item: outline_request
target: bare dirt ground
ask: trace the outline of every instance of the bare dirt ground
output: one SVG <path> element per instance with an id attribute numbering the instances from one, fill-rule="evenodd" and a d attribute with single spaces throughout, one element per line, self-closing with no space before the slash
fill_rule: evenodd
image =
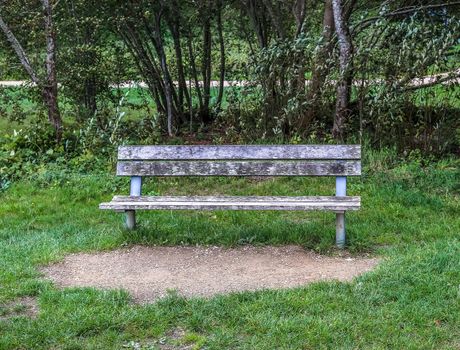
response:
<path id="1" fill-rule="evenodd" d="M 328 257 L 316 254 L 296 246 L 273 247 L 269 246 L 259 247 L 247 246 L 235 248 L 207 247 L 155 247 L 133 246 L 133 247 L 106 252 L 90 254 L 84 253 L 68 255 L 62 262 L 42 268 L 42 272 L 60 287 L 77 287 L 120 288 L 128 290 L 137 302 L 152 302 L 166 295 L 169 290 L 175 290 L 181 295 L 188 297 L 197 296 L 208 297 L 214 295 L 240 291 L 285 288 L 302 286 L 315 281 L 332 280 L 347 281 L 360 274 L 370 270 L 379 262 L 377 258 L 351 257 Z"/>
<path id="2" fill-rule="evenodd" d="M 22 317 L 36 318 L 39 312 L 39 308 L 38 303 L 36 298 L 30 297 L 22 297 L 6 304 L 0 304 L 0 321 L 4 320 L 8 320 L 10 318 L 24 316 Z"/>

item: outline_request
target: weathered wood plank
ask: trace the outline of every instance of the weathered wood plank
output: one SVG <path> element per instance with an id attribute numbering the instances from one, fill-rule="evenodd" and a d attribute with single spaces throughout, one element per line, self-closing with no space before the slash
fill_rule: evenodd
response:
<path id="1" fill-rule="evenodd" d="M 118 152 L 118 159 L 121 160 L 250 160 L 288 159 L 317 160 L 323 159 L 354 160 L 361 159 L 361 145 L 191 145 L 159 145 L 157 146 L 120 146 Z"/>
<path id="2" fill-rule="evenodd" d="M 318 202 L 318 197 L 289 197 L 282 197 L 282 200 L 276 200 L 277 197 L 185 197 L 140 197 L 134 198 L 128 196 L 124 197 L 120 197 L 115 201 L 100 204 L 100 209 L 123 210 L 151 210 L 155 209 L 160 210 L 303 210 L 322 210 L 335 211 L 358 210 L 360 207 L 360 197 L 323 197 Z"/>
<path id="3" fill-rule="evenodd" d="M 286 162 L 280 161 L 228 161 L 224 162 L 212 161 L 180 161 L 158 162 L 124 161 L 118 162 L 117 167 L 117 175 L 126 176 L 353 176 L 361 174 L 361 161 L 339 161 L 290 161 Z"/>
<path id="4" fill-rule="evenodd" d="M 118 195 L 113 197 L 112 202 L 175 202 L 173 201 L 182 202 L 258 202 L 330 202 L 330 201 L 347 203 L 348 202 L 360 202 L 360 196 L 354 196 L 339 197 L 335 196 L 227 196 L 223 195 L 213 196 L 128 196 Z"/>
<path id="5" fill-rule="evenodd" d="M 123 203 L 101 203 L 98 209 L 105 209 L 119 211 L 142 210 L 201 210 L 205 211 L 218 210 L 255 210 L 298 211 L 332 211 L 336 212 L 355 211 L 360 209 L 360 206 L 344 205 L 326 204 L 322 206 L 317 205 L 303 204 L 290 205 L 286 204 L 254 205 L 230 203 L 194 203 L 196 204 L 178 203 L 171 204 L 165 203 L 133 203 L 125 202 Z"/>

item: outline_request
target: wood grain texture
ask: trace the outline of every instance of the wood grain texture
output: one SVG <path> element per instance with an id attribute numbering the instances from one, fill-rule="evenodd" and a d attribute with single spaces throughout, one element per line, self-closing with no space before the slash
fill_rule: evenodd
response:
<path id="1" fill-rule="evenodd" d="M 339 197 L 335 196 L 226 196 L 222 195 L 214 196 L 129 196 L 117 195 L 112 198 L 112 202 L 171 202 L 175 201 L 180 202 L 192 202 L 196 201 L 200 202 L 204 201 L 213 202 L 231 202 L 229 201 L 238 202 L 245 202 L 249 201 L 254 202 L 267 202 L 271 201 L 286 202 L 330 202 L 330 201 L 347 203 L 348 202 L 360 202 L 360 196 L 354 196 Z"/>
<path id="2" fill-rule="evenodd" d="M 356 160 L 361 159 L 361 145 L 218 145 L 170 145 L 166 146 L 162 145 L 156 146 L 120 146 L 118 150 L 118 159 L 121 160 L 269 160 L 273 159 L 300 160 Z"/>
<path id="3" fill-rule="evenodd" d="M 361 174 L 361 161 L 349 161 L 337 160 L 335 161 L 224 161 L 220 162 L 216 161 L 179 161 L 157 162 L 129 161 L 122 161 L 117 163 L 117 175 L 124 176 L 353 176 Z"/>
<path id="4" fill-rule="evenodd" d="M 343 212 L 349 210 L 358 210 L 360 207 L 360 197 L 317 197 L 248 197 L 206 196 L 202 197 L 198 196 L 190 197 L 185 196 L 173 197 L 168 196 L 162 197 L 140 196 L 142 197 L 116 196 L 110 203 L 101 203 L 99 209 L 124 210 L 227 210 L 298 210 L 302 211 L 309 210 L 323 210 Z"/>

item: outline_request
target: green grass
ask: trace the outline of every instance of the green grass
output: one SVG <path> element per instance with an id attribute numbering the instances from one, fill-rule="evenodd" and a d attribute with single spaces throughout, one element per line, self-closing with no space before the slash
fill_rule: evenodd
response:
<path id="1" fill-rule="evenodd" d="M 115 349 L 130 348 L 157 349 L 159 342 L 211 349 L 457 349 L 460 345 L 460 213 L 458 160 L 445 160 L 423 168 L 416 162 L 391 166 L 392 154 L 367 152 L 364 176 L 350 180 L 349 195 L 362 195 L 363 210 L 347 215 L 349 251 L 355 254 L 366 252 L 382 256 L 384 260 L 377 269 L 348 283 L 331 282 L 316 283 L 307 287 L 288 290 L 237 293 L 206 299 L 197 298 L 186 300 L 175 294 L 151 305 L 132 305 L 128 293 L 121 291 L 102 291 L 89 288 L 69 288 L 61 290 L 43 279 L 38 269 L 41 265 L 58 261 L 71 252 L 107 250 L 133 244 L 163 245 L 190 244 L 234 246 L 240 244 L 296 244 L 334 255 L 334 213 L 234 212 L 140 212 L 140 229 L 129 233 L 122 228 L 122 215 L 98 210 L 97 205 L 115 194 L 128 193 L 128 179 L 115 179 L 111 173 L 76 174 L 47 166 L 37 172 L 32 179 L 16 183 L 0 195 L 0 306 L 22 296 L 38 297 L 40 312 L 36 319 L 13 315 L 0 318 L 0 349 Z M 260 180 L 212 178 L 208 179 L 180 179 L 172 178 L 146 181 L 144 194 L 187 193 L 265 194 L 284 195 L 333 194 L 334 179 L 302 178 L 283 178 Z"/>

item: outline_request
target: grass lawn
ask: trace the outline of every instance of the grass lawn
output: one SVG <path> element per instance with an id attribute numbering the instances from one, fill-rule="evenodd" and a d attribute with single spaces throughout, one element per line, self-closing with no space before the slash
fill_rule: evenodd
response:
<path id="1" fill-rule="evenodd" d="M 377 269 L 348 283 L 324 282 L 290 290 L 249 292 L 218 296 L 211 299 L 184 299 L 174 293 L 153 305 L 134 305 L 126 292 L 77 288 L 60 290 L 42 278 L 38 266 L 59 260 L 71 252 L 107 250 L 133 244 L 184 245 L 295 244 L 334 255 L 334 214 L 315 212 L 140 212 L 140 229 L 129 233 L 122 228 L 122 215 L 98 210 L 98 203 L 109 200 L 113 194 L 128 193 L 128 179 L 116 179 L 111 171 L 82 175 L 49 166 L 41 169 L 31 178 L 15 183 L 0 195 L 0 349 L 275 349 L 460 349 L 460 184 L 459 161 L 447 160 L 423 168 L 416 162 L 393 166 L 384 153 L 366 152 L 364 176 L 350 180 L 349 195 L 362 195 L 363 210 L 347 215 L 349 251 L 355 254 L 365 252 L 382 256 L 384 260 Z M 334 191 L 334 179 L 315 178 L 239 179 L 181 179 L 171 178 L 146 181 L 144 194 L 189 193 L 328 195 Z M 18 315 L 6 305 L 23 296 L 37 297 L 40 311 L 35 319 Z"/>

